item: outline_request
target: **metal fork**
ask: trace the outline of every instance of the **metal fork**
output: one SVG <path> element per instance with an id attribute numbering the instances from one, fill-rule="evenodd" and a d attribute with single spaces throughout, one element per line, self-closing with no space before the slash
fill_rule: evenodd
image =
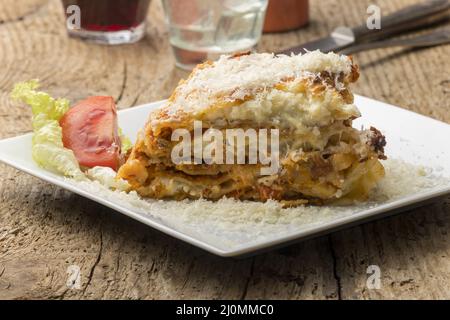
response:
<path id="1" fill-rule="evenodd" d="M 413 48 L 428 47 L 450 43 L 450 27 L 446 28 L 440 29 L 421 35 L 413 37 L 403 38 L 396 38 L 380 41 L 371 42 L 358 44 L 352 46 L 344 49 L 339 52 L 345 54 L 351 54 L 363 51 L 382 48 L 393 47 L 399 46 Z"/>

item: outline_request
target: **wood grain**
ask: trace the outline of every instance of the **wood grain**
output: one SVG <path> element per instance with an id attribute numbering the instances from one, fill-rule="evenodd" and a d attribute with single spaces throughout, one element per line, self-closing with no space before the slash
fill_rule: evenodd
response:
<path id="1" fill-rule="evenodd" d="M 295 299 L 357 299 L 450 298 L 450 198 L 438 200 L 434 203 L 404 214 L 356 227 L 251 258 L 236 260 L 218 258 L 162 234 L 95 203 L 0 164 L 0 299 L 74 299 L 85 298 L 132 299 L 191 298 L 238 299 L 278 298 Z M 30 112 L 10 101 L 9 94 L 14 82 L 35 78 L 41 79 L 44 88 L 56 96 L 64 96 L 74 101 L 90 95 L 113 95 L 121 109 L 167 97 L 176 84 L 186 73 L 175 68 L 159 1 L 153 1 L 149 12 L 147 34 L 144 40 L 134 45 L 113 47 L 100 46 L 68 38 L 65 33 L 62 9 L 58 0 L 1 0 L 0 5 L 0 139 L 14 136 L 30 131 Z M 359 54 L 355 57 L 362 68 L 362 76 L 354 92 L 400 106 L 450 123 L 450 45 L 417 51 L 403 51 L 399 48 L 378 50 Z M 380 1 L 312 0 L 311 5 L 311 23 L 307 28 L 288 33 L 264 35 L 259 47 L 259 51 L 272 51 L 325 35 L 335 26 L 362 24 L 368 4 L 377 3 L 385 13 L 415 2 L 411 0 Z M 379 265 L 383 283 L 380 290 L 369 290 L 366 285 L 368 265 Z M 66 287 L 67 268 L 71 265 L 80 265 L 82 278 L 80 291 Z"/>

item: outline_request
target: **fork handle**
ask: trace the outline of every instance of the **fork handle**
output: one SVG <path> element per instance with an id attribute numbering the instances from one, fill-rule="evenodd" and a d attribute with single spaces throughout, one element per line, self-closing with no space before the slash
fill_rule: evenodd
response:
<path id="1" fill-rule="evenodd" d="M 400 39 L 388 39 L 390 40 L 371 42 L 358 44 L 345 49 L 339 52 L 342 54 L 346 54 L 346 55 L 368 50 L 400 46 L 413 48 L 422 47 L 428 47 L 446 44 L 450 43 L 450 29 L 447 28 L 442 30 L 437 30 L 433 32 L 426 34 L 408 38 Z"/>
<path id="2" fill-rule="evenodd" d="M 432 24 L 442 20 L 443 18 L 447 17 L 448 11 L 450 8 L 450 0 L 429 0 L 418 4 L 406 7 L 389 15 L 381 17 L 381 29 L 369 30 L 365 24 L 352 29 L 356 42 L 381 39 L 387 36 L 399 33 Z"/>

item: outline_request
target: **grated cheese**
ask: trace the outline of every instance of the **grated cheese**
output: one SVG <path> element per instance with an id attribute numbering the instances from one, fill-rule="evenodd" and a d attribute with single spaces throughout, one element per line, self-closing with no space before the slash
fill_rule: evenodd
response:
<path id="1" fill-rule="evenodd" d="M 220 96 L 226 96 L 229 101 L 237 100 L 272 87 L 284 79 L 289 78 L 299 79 L 311 77 L 321 72 L 327 72 L 338 75 L 342 73 L 349 74 L 352 68 L 350 57 L 333 53 L 324 54 L 317 50 L 301 55 L 277 55 L 266 53 L 245 55 L 233 60 L 228 56 L 222 56 L 210 67 L 194 70 L 190 78 L 179 86 L 176 91 L 176 98 L 167 107 L 168 115 L 175 115 L 180 110 L 189 113 L 197 113 L 201 112 L 210 105 L 212 100 Z M 342 89 L 343 85 L 336 79 L 336 87 Z"/>

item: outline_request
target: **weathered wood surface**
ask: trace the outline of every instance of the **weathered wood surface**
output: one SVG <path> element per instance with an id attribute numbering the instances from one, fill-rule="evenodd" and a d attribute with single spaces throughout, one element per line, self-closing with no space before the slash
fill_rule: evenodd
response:
<path id="1" fill-rule="evenodd" d="M 218 258 L 160 233 L 104 207 L 0 164 L 0 298 L 14 299 L 47 298 L 61 299 L 96 298 L 154 299 L 167 298 L 211 298 L 364 299 L 393 298 L 450 298 L 450 197 L 404 214 L 367 224 L 251 258 L 236 260 Z M 14 136 L 30 131 L 30 112 L 10 102 L 8 95 L 14 82 L 34 78 L 40 78 L 45 89 L 57 96 L 63 96 L 75 100 L 94 94 L 114 95 L 121 109 L 166 97 L 184 73 L 175 68 L 168 43 L 159 1 L 154 0 L 150 8 L 148 34 L 144 41 L 134 45 L 115 47 L 99 46 L 67 38 L 63 25 L 62 9 L 58 0 L 1 0 L 0 8 L 0 139 Z M 404 52 L 400 49 L 378 50 L 360 54 L 356 57 L 362 68 L 362 77 L 355 89 L 357 93 L 391 103 L 450 123 L 450 45 L 437 48 Z M 410 0 L 380 1 L 312 0 L 312 23 L 308 28 L 284 34 L 265 35 L 259 49 L 270 51 L 322 36 L 334 27 L 342 24 L 353 25 L 363 21 L 368 4 L 374 2 L 381 6 L 384 13 L 414 2 Z M 366 268 L 373 263 L 381 268 L 382 286 L 380 290 L 368 290 Z M 68 265 L 79 265 L 81 269 L 81 290 L 67 289 L 66 282 Z"/>

